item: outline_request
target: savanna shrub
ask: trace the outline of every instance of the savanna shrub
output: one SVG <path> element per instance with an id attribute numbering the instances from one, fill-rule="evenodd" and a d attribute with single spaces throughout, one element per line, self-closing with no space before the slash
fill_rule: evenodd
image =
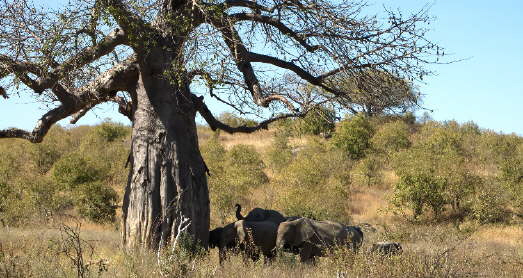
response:
<path id="1" fill-rule="evenodd" d="M 96 223 L 102 223 L 114 221 L 116 213 L 116 205 L 118 198 L 117 193 L 110 187 L 100 182 L 91 182 L 82 184 L 76 194 L 77 194 L 75 203 L 80 215 Z"/>
<path id="2" fill-rule="evenodd" d="M 363 186 L 367 186 L 369 187 L 373 185 L 378 185 L 382 183 L 382 174 L 381 170 L 383 167 L 383 161 L 378 156 L 372 155 L 364 158 L 359 161 L 354 167 L 352 173 L 352 181 L 359 185 Z"/>
<path id="3" fill-rule="evenodd" d="M 60 158 L 62 154 L 57 150 L 55 146 L 48 144 L 44 143 L 36 144 L 32 145 L 33 153 L 33 158 L 39 173 L 44 174 L 48 172 L 52 167 L 55 162 Z"/>
<path id="4" fill-rule="evenodd" d="M 267 157 L 269 166 L 271 167 L 274 172 L 280 172 L 283 168 L 289 164 L 293 156 L 291 148 L 289 145 L 289 133 L 284 130 L 279 129 L 275 134 L 272 143 L 267 152 Z"/>
<path id="5" fill-rule="evenodd" d="M 210 170 L 211 175 L 208 180 L 211 202 L 211 207 L 214 212 L 222 222 L 233 213 L 235 203 L 245 203 L 248 198 L 248 193 L 253 189 L 263 184 L 268 182 L 268 178 L 264 172 L 265 165 L 262 160 L 260 155 L 252 146 L 244 145 L 235 145 L 228 151 L 221 145 L 217 137 L 215 135 L 202 146 L 202 154 Z"/>
<path id="6" fill-rule="evenodd" d="M 410 129 L 408 125 L 403 121 L 396 121 L 392 122 L 386 123 L 379 127 L 374 135 L 371 140 L 372 146 L 376 151 L 389 154 L 404 149 L 408 148 L 411 144 L 409 138 L 410 133 Z"/>
<path id="7" fill-rule="evenodd" d="M 489 223 L 500 222 L 504 221 L 507 217 L 507 212 L 505 207 L 507 203 L 507 193 L 501 184 L 500 184 L 494 180 L 490 180 L 481 187 L 481 190 L 477 192 L 472 205 L 472 214 L 475 219 L 482 223 Z"/>
<path id="8" fill-rule="evenodd" d="M 272 187 L 278 192 L 276 201 L 277 205 L 286 215 L 303 216 L 319 219 L 328 219 L 340 221 L 346 221 L 350 218 L 346 213 L 349 192 L 351 160 L 347 160 L 345 155 L 335 150 L 329 150 L 323 143 L 316 141 L 312 141 L 296 155 L 298 156 L 289 163 L 289 165 L 281 170 L 281 174 L 275 177 L 276 181 Z"/>
<path id="9" fill-rule="evenodd" d="M 500 172 L 499 179 L 503 187 L 509 194 L 509 199 L 512 206 L 519 214 L 523 214 L 523 143 L 516 148 L 516 150 L 513 155 L 501 163 L 500 168 Z"/>
<path id="10" fill-rule="evenodd" d="M 130 132 L 130 128 L 121 124 L 115 123 L 108 121 L 105 122 L 95 127 L 94 130 L 95 134 L 102 139 L 107 142 L 112 142 L 122 137 L 127 136 Z"/>
<path id="11" fill-rule="evenodd" d="M 370 146 L 370 140 L 373 134 L 373 129 L 367 118 L 362 114 L 357 114 L 359 115 L 352 116 L 340 122 L 331 140 L 334 146 L 346 153 L 349 158 L 354 159 L 359 159 L 365 156 L 365 152 Z"/>
<path id="12" fill-rule="evenodd" d="M 391 203 L 397 207 L 408 207 L 412 209 L 414 218 L 416 218 L 422 214 L 425 207 L 431 208 L 435 216 L 439 216 L 442 211 L 445 204 L 444 191 L 445 181 L 431 175 L 420 173 L 417 175 L 404 175 L 400 177 L 400 181 L 395 185 L 394 192 Z"/>
<path id="13" fill-rule="evenodd" d="M 416 136 L 414 145 L 410 148 L 395 155 L 393 164 L 396 174 L 400 177 L 400 181 L 395 187 L 393 203 L 397 207 L 408 207 L 412 209 L 415 217 L 423 213 L 425 206 L 432 208 L 434 215 L 438 216 L 446 209 L 446 205 L 450 205 L 453 214 L 464 216 L 470 212 L 474 194 L 483 183 L 482 178 L 474 174 L 467 166 L 467 160 L 469 154 L 464 146 L 463 134 L 458 125 L 453 123 L 442 125 L 428 122 Z"/>
<path id="14" fill-rule="evenodd" d="M 325 136 L 329 136 L 333 131 L 335 127 L 336 115 L 334 111 L 325 107 L 321 106 L 316 106 L 310 110 L 305 117 L 301 119 L 297 119 L 295 122 L 295 131 L 296 135 L 318 135 L 322 134 Z"/>
<path id="15" fill-rule="evenodd" d="M 267 182 L 268 182 L 268 178 L 263 171 L 265 165 L 261 158 L 260 154 L 256 151 L 254 147 L 247 145 L 239 144 L 234 146 L 227 152 L 226 159 L 226 172 L 231 184 L 245 193 L 249 187 L 255 187 Z"/>
<path id="16" fill-rule="evenodd" d="M 104 179 L 105 174 L 102 170 L 93 166 L 92 163 L 77 153 L 71 153 L 64 156 L 54 164 L 52 171 L 52 175 L 55 180 L 67 188 L 76 188 L 79 184 L 92 182 Z"/>

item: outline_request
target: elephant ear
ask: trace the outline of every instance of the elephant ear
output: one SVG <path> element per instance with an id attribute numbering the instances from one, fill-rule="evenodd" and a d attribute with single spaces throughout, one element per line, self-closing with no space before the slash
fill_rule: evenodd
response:
<path id="1" fill-rule="evenodd" d="M 297 246 L 301 245 L 304 242 L 310 242 L 311 239 L 314 234 L 314 232 L 313 228 L 308 220 L 309 219 L 302 219 L 295 227 L 296 231 L 295 244 L 293 245 Z"/>

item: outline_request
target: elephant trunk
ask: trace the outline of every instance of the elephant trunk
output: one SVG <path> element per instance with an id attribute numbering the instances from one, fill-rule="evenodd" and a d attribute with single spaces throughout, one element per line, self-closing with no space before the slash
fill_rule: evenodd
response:
<path id="1" fill-rule="evenodd" d="M 235 205 L 236 209 L 236 216 L 237 220 L 243 220 L 244 218 L 241 214 L 241 205 L 239 204 L 237 204 Z"/>

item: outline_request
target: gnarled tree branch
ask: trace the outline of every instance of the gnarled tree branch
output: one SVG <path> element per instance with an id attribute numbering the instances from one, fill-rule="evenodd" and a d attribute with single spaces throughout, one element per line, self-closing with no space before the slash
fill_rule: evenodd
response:
<path id="1" fill-rule="evenodd" d="M 268 129 L 268 125 L 273 122 L 283 119 L 288 118 L 304 117 L 306 114 L 306 112 L 300 112 L 285 114 L 280 115 L 261 122 L 254 126 L 249 126 L 245 125 L 234 127 L 228 125 L 216 119 L 203 101 L 203 96 L 198 97 L 193 95 L 193 102 L 195 103 L 197 110 L 200 114 L 206 121 L 209 125 L 210 128 L 214 131 L 219 129 L 231 134 L 240 132 L 243 133 L 251 133 L 261 129 Z"/>

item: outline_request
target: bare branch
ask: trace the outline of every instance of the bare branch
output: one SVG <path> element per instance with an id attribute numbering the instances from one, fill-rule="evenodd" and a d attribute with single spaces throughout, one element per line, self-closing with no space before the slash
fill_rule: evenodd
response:
<path id="1" fill-rule="evenodd" d="M 213 24 L 222 32 L 223 37 L 233 56 L 236 62 L 237 67 L 243 75 L 245 83 L 246 83 L 256 104 L 262 107 L 268 107 L 271 102 L 277 100 L 283 103 L 293 112 L 295 109 L 291 102 L 281 95 L 275 94 L 264 96 L 262 89 L 254 70 L 248 59 L 250 54 L 244 46 L 238 33 L 232 24 L 225 19 L 213 20 Z"/>
<path id="2" fill-rule="evenodd" d="M 108 101 L 119 101 L 115 93 L 119 91 L 133 90 L 136 85 L 137 79 L 137 66 L 135 63 L 135 57 L 131 57 L 109 70 L 87 85 L 71 92 L 63 92 L 72 98 L 72 101 L 62 103 L 56 108 L 45 114 L 38 122 L 32 132 L 25 131 L 20 129 L 13 128 L 0 131 L 0 138 L 22 138 L 34 143 L 40 143 L 51 126 L 58 121 L 63 119 L 69 116 L 73 116 L 72 122 L 75 123 L 93 107 L 100 103 Z M 66 89 L 58 85 L 53 89 L 57 91 Z M 131 115 L 127 110 L 127 114 Z"/>
<path id="3" fill-rule="evenodd" d="M 52 125 L 58 121 L 65 118 L 71 114 L 73 109 L 64 107 L 65 106 L 61 105 L 43 115 L 37 123 L 32 132 L 27 131 L 15 128 L 0 130 L 0 138 L 18 138 L 25 139 L 33 143 L 40 143 L 43 139 Z"/>
<path id="4" fill-rule="evenodd" d="M 255 126 L 248 126 L 244 125 L 236 127 L 232 127 L 216 119 L 203 101 L 203 96 L 198 97 L 193 95 L 193 101 L 196 105 L 197 110 L 200 114 L 206 121 L 209 125 L 210 128 L 214 131 L 219 129 L 231 134 L 234 133 L 251 133 L 261 129 L 268 129 L 268 125 L 273 122 L 283 119 L 288 118 L 304 117 L 306 114 L 306 112 L 300 112 L 285 114 L 280 115 L 261 122 Z"/>
<path id="5" fill-rule="evenodd" d="M 309 52 L 313 52 L 319 49 L 324 49 L 324 46 L 318 45 L 310 45 L 306 40 L 309 35 L 301 34 L 295 32 L 290 28 L 286 25 L 280 21 L 272 17 L 258 14 L 250 13 L 236 13 L 228 16 L 233 22 L 240 21 L 244 21 L 248 20 L 250 21 L 254 21 L 270 25 L 278 29 L 282 34 L 290 36 L 294 39 Z"/>
<path id="6" fill-rule="evenodd" d="M 62 77 L 72 70 L 79 68 L 112 52 L 116 46 L 126 43 L 127 37 L 124 31 L 120 29 L 116 29 L 104 38 L 101 42 L 94 46 L 84 50 L 63 63 L 43 78 L 39 80 L 37 84 L 40 90 L 44 90 L 51 87 Z"/>

